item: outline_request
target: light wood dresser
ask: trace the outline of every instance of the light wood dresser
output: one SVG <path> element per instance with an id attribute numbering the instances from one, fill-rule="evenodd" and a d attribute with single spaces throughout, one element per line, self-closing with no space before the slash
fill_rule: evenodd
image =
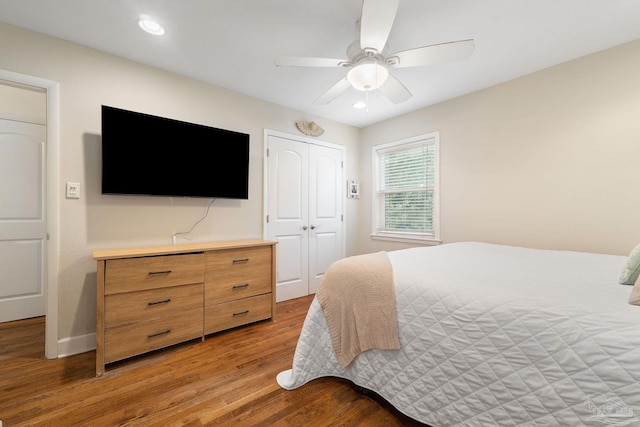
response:
<path id="1" fill-rule="evenodd" d="M 262 240 L 238 240 L 215 242 L 132 248 L 96 250 L 92 254 L 97 263 L 96 367 L 96 375 L 101 377 L 107 364 L 147 352 L 197 338 L 205 339 L 205 335 L 266 319 L 275 319 L 275 242 Z"/>

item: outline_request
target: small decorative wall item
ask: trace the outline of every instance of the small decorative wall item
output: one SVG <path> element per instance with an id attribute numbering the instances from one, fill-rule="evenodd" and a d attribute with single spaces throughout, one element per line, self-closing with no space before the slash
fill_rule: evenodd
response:
<path id="1" fill-rule="evenodd" d="M 359 198 L 359 183 L 356 181 L 348 181 L 348 191 L 347 193 L 349 198 Z"/>
<path id="2" fill-rule="evenodd" d="M 311 122 L 305 121 L 296 121 L 295 124 L 299 131 L 304 134 L 310 136 L 316 137 L 321 135 L 324 133 L 324 129 L 311 120 Z"/>

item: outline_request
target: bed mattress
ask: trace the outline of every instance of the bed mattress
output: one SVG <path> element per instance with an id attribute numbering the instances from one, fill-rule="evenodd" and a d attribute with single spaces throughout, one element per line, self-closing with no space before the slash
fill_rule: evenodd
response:
<path id="1" fill-rule="evenodd" d="M 617 284 L 626 257 L 576 252 L 543 250 L 473 242 L 464 242 L 387 252 L 393 268 L 396 294 L 400 350 L 370 350 L 360 354 L 349 366 L 343 368 L 336 359 L 322 309 L 316 299 L 310 306 L 293 358 L 292 369 L 280 373 L 276 380 L 285 389 L 297 388 L 319 377 L 332 376 L 347 379 L 359 386 L 375 391 L 404 414 L 431 426 L 517 426 L 640 425 L 640 307 L 627 304 L 632 287 Z"/>

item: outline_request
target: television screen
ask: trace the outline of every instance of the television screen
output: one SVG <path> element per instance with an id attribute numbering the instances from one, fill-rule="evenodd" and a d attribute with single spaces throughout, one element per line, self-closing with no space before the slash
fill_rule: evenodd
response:
<path id="1" fill-rule="evenodd" d="M 248 199 L 249 165 L 249 134 L 242 133 L 125 110 L 102 105 L 102 194 L 111 194 Z"/>

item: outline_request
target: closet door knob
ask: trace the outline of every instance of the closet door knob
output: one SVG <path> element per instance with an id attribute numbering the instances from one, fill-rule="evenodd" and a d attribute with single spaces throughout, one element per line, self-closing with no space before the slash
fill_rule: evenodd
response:
<path id="1" fill-rule="evenodd" d="M 313 229 L 318 228 L 316 226 L 312 225 L 310 226 L 311 230 L 315 230 Z"/>
<path id="2" fill-rule="evenodd" d="M 302 230 L 306 230 L 305 231 L 309 228 L 305 225 L 303 225 L 302 228 Z"/>

